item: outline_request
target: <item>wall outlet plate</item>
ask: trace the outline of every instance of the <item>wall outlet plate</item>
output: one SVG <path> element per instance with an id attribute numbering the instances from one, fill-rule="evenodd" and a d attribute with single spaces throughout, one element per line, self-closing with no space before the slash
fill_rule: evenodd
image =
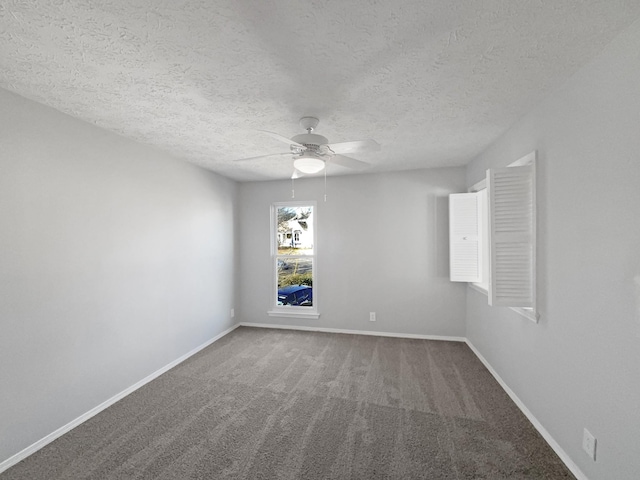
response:
<path id="1" fill-rule="evenodd" d="M 370 312 L 370 316 L 369 320 L 372 322 L 375 322 L 376 320 L 376 313 L 374 312 Z"/>
<path id="2" fill-rule="evenodd" d="M 595 437 L 585 428 L 583 434 L 582 449 L 595 461 L 596 459 L 596 449 L 597 441 Z"/>

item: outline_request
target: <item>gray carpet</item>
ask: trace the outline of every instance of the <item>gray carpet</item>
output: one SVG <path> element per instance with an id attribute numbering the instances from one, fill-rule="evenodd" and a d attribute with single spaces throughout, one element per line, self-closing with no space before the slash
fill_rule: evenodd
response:
<path id="1" fill-rule="evenodd" d="M 463 343 L 249 328 L 241 327 L 0 475 L 0 479 L 401 479 L 553 479 L 574 478 L 467 346 Z"/>

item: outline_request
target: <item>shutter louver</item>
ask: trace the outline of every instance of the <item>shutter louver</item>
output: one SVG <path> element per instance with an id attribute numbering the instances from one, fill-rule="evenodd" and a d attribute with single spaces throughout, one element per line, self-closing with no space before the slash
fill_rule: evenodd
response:
<path id="1" fill-rule="evenodd" d="M 461 194 L 450 194 L 449 199 L 450 237 L 450 280 L 460 282 L 480 282 L 478 223 L 478 193 L 463 193 Z"/>
<path id="2" fill-rule="evenodd" d="M 489 225 L 491 268 L 489 287 L 489 305 L 496 306 L 533 308 L 535 301 L 535 278 L 534 274 L 535 256 L 535 190 L 533 165 L 521 166 L 487 170 L 487 185 L 489 201 Z"/>

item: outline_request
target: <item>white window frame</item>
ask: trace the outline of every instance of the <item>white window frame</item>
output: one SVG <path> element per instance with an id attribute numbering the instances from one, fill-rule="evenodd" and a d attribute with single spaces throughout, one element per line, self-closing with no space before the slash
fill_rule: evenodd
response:
<path id="1" fill-rule="evenodd" d="M 490 306 L 495 293 L 491 289 L 493 284 L 492 269 L 491 264 L 492 260 L 491 253 L 492 247 L 490 216 L 491 207 L 489 204 L 491 200 L 487 194 L 486 210 L 481 210 L 482 202 L 478 202 L 478 277 L 478 281 L 469 281 L 467 286 L 488 296 Z M 536 277 L 536 234 L 535 167 L 536 153 L 535 151 L 506 166 L 511 167 L 532 166 L 532 211 L 531 226 L 532 232 L 530 240 L 532 249 L 531 268 L 532 307 L 509 306 L 510 309 L 527 318 L 537 323 L 539 315 L 536 309 L 535 299 Z M 491 172 L 487 170 L 487 177 L 474 185 L 469 189 L 469 193 L 477 194 L 487 189 L 487 179 Z"/>
<path id="2" fill-rule="evenodd" d="M 317 269 L 317 257 L 318 253 L 317 236 L 317 203 L 314 201 L 297 201 L 293 202 L 276 202 L 271 205 L 270 212 L 271 235 L 270 238 L 271 270 L 272 274 L 270 308 L 267 312 L 269 316 L 291 318 L 301 318 L 316 319 L 320 316 L 318 308 Z M 293 306 L 289 305 L 285 306 L 277 305 L 278 277 L 278 269 L 277 265 L 279 257 L 278 252 L 277 209 L 283 207 L 289 207 L 293 208 L 304 207 L 312 207 L 313 211 L 313 255 L 287 255 L 288 260 L 297 258 L 310 259 L 312 262 L 313 301 L 311 306 Z"/>
<path id="3" fill-rule="evenodd" d="M 490 257 L 488 235 L 488 201 L 486 187 L 486 179 L 483 180 L 472 186 L 469 192 L 478 194 L 478 226 L 479 248 L 478 257 L 479 255 L 479 281 L 469 283 L 470 287 L 481 292 L 488 296 L 489 291 L 490 273 Z"/>

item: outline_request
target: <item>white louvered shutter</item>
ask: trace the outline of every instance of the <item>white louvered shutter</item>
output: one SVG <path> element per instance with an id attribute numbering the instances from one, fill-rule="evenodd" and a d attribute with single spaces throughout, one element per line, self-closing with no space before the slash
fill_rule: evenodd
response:
<path id="1" fill-rule="evenodd" d="M 480 262 L 478 230 L 478 193 L 462 193 L 460 194 L 450 194 L 449 199 L 450 237 L 450 280 L 461 282 L 480 282 Z"/>
<path id="2" fill-rule="evenodd" d="M 496 306 L 534 308 L 535 299 L 535 178 L 533 165 L 520 166 L 487 170 L 487 188 L 489 203 L 489 225 L 490 259 L 491 263 L 489 289 L 489 305 Z"/>

